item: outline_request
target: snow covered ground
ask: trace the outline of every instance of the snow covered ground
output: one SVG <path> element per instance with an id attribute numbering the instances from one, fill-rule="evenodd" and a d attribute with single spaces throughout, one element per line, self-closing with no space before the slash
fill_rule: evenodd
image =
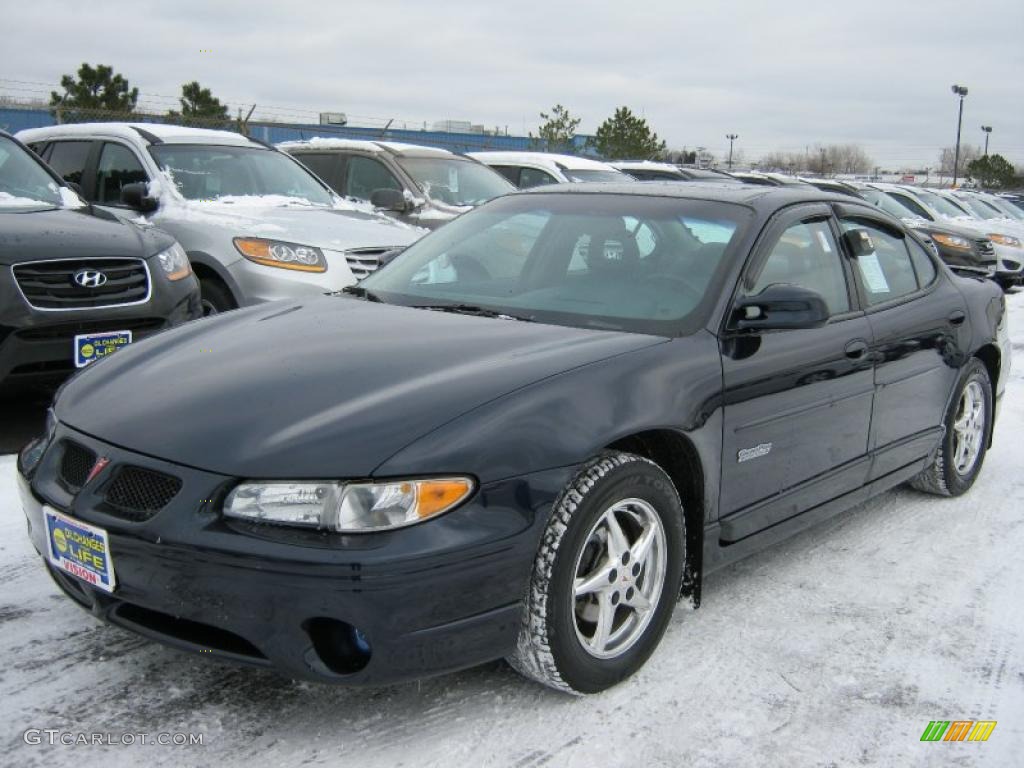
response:
<path id="1" fill-rule="evenodd" d="M 0 751 L 0 763 L 23 766 L 66 764 L 267 766 L 288 765 L 405 766 L 789 766 L 1020 765 L 1024 740 L 1024 485 L 1024 292 L 1009 297 L 1015 362 L 993 448 L 974 490 L 959 500 L 943 500 L 901 488 L 709 578 L 700 611 L 679 610 L 658 652 L 634 679 L 602 695 L 576 700 L 527 683 L 501 663 L 415 684 L 365 691 L 295 683 L 264 672 L 223 666 L 183 655 L 97 622 L 56 591 L 28 543 L 13 483 L 14 457 L 0 457 Z M 127 734 L 192 731 L 204 735 L 202 746 L 108 746 L 49 746 L 25 744 L 22 733 L 28 728 Z M 921 743 L 919 738 L 930 720 L 993 719 L 999 722 L 987 743 Z"/>

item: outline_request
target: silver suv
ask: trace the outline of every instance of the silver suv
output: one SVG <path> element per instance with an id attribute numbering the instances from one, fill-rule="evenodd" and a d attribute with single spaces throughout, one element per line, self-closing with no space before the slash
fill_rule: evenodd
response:
<path id="1" fill-rule="evenodd" d="M 77 186 L 88 201 L 124 217 L 156 225 L 170 233 L 185 248 L 201 286 L 205 315 L 259 302 L 321 294 L 353 284 L 377 268 L 382 253 L 408 245 L 425 232 L 339 198 L 300 163 L 272 147 L 236 133 L 149 123 L 83 123 L 24 130 L 17 137 L 36 151 L 66 181 Z"/>
<path id="2" fill-rule="evenodd" d="M 515 191 L 515 187 L 499 174 L 476 160 L 438 148 L 393 142 L 316 137 L 305 141 L 282 142 L 276 146 L 300 161 L 341 196 L 370 204 L 376 210 L 413 225 L 434 229 L 475 206 L 501 195 Z"/>

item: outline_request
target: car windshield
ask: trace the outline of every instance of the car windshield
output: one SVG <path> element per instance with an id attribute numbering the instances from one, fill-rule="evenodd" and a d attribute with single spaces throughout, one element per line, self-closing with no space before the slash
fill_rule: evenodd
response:
<path id="1" fill-rule="evenodd" d="M 911 198 L 900 195 L 893 195 L 877 190 L 868 188 L 860 190 L 860 194 L 867 200 L 884 211 L 898 218 L 917 218 L 932 220 L 931 215 L 918 203 Z"/>
<path id="2" fill-rule="evenodd" d="M 562 172 L 570 182 L 621 182 L 633 180 L 630 176 L 625 173 L 615 170 L 591 169 L 570 169 L 562 168 Z"/>
<path id="3" fill-rule="evenodd" d="M 991 198 L 985 198 L 985 202 L 998 209 L 1003 217 L 1010 218 L 1019 221 L 1024 221 L 1024 212 L 1007 200 L 996 197 Z"/>
<path id="4" fill-rule="evenodd" d="M 397 161 L 428 197 L 433 200 L 455 206 L 474 206 L 515 190 L 514 186 L 496 172 L 479 163 L 455 158 L 426 158 L 402 157 Z"/>
<path id="5" fill-rule="evenodd" d="M 926 203 L 935 209 L 941 214 L 948 217 L 962 217 L 966 216 L 974 218 L 970 213 L 947 198 L 943 196 L 927 190 L 917 190 L 918 195 L 923 198 Z"/>
<path id="6" fill-rule="evenodd" d="M 263 148 L 231 146 L 164 144 L 150 147 L 150 151 L 158 164 L 172 179 L 180 194 L 188 200 L 230 202 L 230 198 L 240 198 L 256 196 L 287 198 L 279 202 L 286 205 L 290 200 L 299 203 L 328 206 L 332 204 L 332 196 L 304 167 L 283 153 Z"/>
<path id="7" fill-rule="evenodd" d="M 673 198 L 619 195 L 550 193 L 506 196 L 470 212 L 407 248 L 396 260 L 360 283 L 360 288 L 382 301 L 456 311 L 485 311 L 518 318 L 565 325 L 672 335 L 691 325 L 703 303 L 714 301 L 728 255 L 752 213 L 735 204 Z"/>
<path id="8" fill-rule="evenodd" d="M 11 139 L 0 135 L 0 209 L 33 209 L 61 207 L 62 201 L 59 184 L 30 156 L 28 152 Z"/>

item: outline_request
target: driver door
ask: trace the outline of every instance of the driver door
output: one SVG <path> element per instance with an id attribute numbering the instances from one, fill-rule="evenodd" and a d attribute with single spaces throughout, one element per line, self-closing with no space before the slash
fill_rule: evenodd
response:
<path id="1" fill-rule="evenodd" d="M 857 303 L 850 266 L 838 247 L 837 230 L 827 205 L 803 205 L 780 216 L 767 230 L 747 268 L 739 288 L 741 295 L 754 295 L 773 283 L 790 283 L 821 293 L 831 313 L 827 324 L 819 328 L 767 331 L 725 332 L 722 336 L 724 391 L 724 421 L 720 518 L 723 541 L 736 541 L 864 485 L 870 463 L 867 454 L 874 388 L 870 325 Z"/>

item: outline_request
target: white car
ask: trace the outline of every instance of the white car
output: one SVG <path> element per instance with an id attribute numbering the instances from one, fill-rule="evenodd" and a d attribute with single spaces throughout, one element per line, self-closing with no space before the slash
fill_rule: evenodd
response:
<path id="1" fill-rule="evenodd" d="M 958 192 L 907 186 L 901 188 L 913 195 L 934 214 L 942 219 L 968 227 L 988 237 L 994 243 L 997 260 L 996 279 L 1006 287 L 1020 283 L 1024 277 L 1024 227 L 996 216 L 986 219 L 974 212 L 966 202 L 958 197 Z"/>
<path id="2" fill-rule="evenodd" d="M 545 184 L 584 182 L 632 182 L 632 177 L 603 162 L 571 155 L 537 152 L 482 151 L 467 153 L 473 158 L 496 170 L 518 188 L 525 189 Z"/>
<path id="3" fill-rule="evenodd" d="M 201 287 L 205 315 L 267 301 L 316 295 L 343 289 L 377 268 L 381 254 L 412 243 L 426 232 L 340 198 L 298 161 L 266 144 L 232 132 L 147 123 L 80 123 L 25 130 L 16 135 L 68 182 L 77 185 L 86 200 L 117 215 L 166 229 L 185 248 Z"/>

